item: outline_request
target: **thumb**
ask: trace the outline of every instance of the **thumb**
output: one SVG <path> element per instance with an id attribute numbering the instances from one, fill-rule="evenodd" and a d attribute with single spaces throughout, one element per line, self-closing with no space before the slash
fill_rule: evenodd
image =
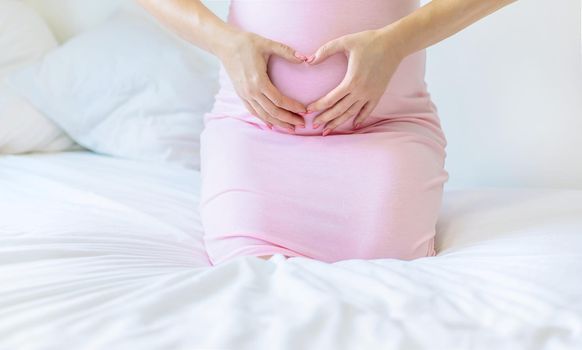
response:
<path id="1" fill-rule="evenodd" d="M 319 48 L 307 61 L 307 63 L 312 64 L 317 64 L 323 61 L 328 58 L 328 57 L 338 53 L 345 52 L 346 50 L 343 40 L 335 39 L 328 42 Z"/>
<path id="2" fill-rule="evenodd" d="M 288 46 L 279 42 L 272 41 L 270 47 L 270 53 L 281 57 L 293 63 L 301 63 L 307 60 L 305 56 L 295 51 L 295 50 Z"/>

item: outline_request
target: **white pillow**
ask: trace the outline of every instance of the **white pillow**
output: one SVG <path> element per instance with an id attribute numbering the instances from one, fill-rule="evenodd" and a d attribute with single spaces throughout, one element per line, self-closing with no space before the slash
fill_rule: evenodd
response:
<path id="1" fill-rule="evenodd" d="M 54 48 L 58 45 L 56 40 L 44 21 L 31 7 L 22 1 L 14 0 L 0 0 L 0 78 L 5 77 L 7 73 L 17 68 L 28 64 L 40 58 L 48 51 Z"/>
<path id="2" fill-rule="evenodd" d="M 12 91 L 4 82 L 0 82 L 0 153 L 5 154 L 14 154 L 38 152 L 57 152 L 61 151 L 81 149 L 75 142 L 50 120 L 41 114 L 26 100 Z"/>
<path id="3" fill-rule="evenodd" d="M 218 63 L 214 57 L 181 39 L 160 25 L 144 11 L 136 12 L 126 7 L 101 24 L 75 37 L 59 48 L 50 52 L 39 63 L 9 75 L 9 83 L 81 145 L 96 152 L 127 158 L 163 162 L 191 168 L 200 169 L 199 136 L 203 126 L 203 114 L 211 109 L 218 86 Z"/>
<path id="4" fill-rule="evenodd" d="M 3 81 L 5 75 L 14 70 L 37 60 L 47 52 L 57 47 L 57 42 L 42 18 L 31 8 L 23 2 L 14 0 L 0 0 L 0 153 L 6 153 L 49 152 L 75 149 L 73 140 L 68 137 L 62 130 L 40 113 L 25 99 L 13 92 Z"/>

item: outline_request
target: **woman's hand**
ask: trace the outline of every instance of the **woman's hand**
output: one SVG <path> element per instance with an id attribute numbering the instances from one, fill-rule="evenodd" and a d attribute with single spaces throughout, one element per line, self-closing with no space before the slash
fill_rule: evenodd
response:
<path id="1" fill-rule="evenodd" d="M 385 91 L 392 76 L 403 58 L 396 48 L 391 37 L 391 32 L 384 29 L 378 30 L 369 30 L 347 35 L 330 41 L 319 48 L 306 62 L 313 65 L 321 62 L 330 56 L 339 53 L 344 53 L 348 58 L 348 65 L 346 75 L 340 84 L 326 95 L 307 106 L 308 112 L 323 111 L 313 119 L 315 129 L 324 123 L 323 137 L 331 131 L 354 116 L 353 128 L 357 128 L 370 114 L 374 109 Z"/>
<path id="2" fill-rule="evenodd" d="M 244 103 L 249 112 L 264 121 L 271 129 L 273 124 L 286 128 L 293 132 L 295 131 L 295 126 L 305 127 L 305 122 L 303 117 L 297 114 L 307 112 L 303 104 L 282 94 L 272 83 L 267 73 L 267 64 L 271 55 L 277 55 L 293 63 L 303 63 L 307 58 L 286 45 L 263 37 L 250 32 L 240 31 L 234 31 L 225 41 L 226 45 L 221 49 L 217 55 L 222 62 L 230 78 L 237 93 Z"/>

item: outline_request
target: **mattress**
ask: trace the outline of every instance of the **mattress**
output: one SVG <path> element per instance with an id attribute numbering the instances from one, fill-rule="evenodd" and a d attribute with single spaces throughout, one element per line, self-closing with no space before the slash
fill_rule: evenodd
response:
<path id="1" fill-rule="evenodd" d="M 407 261 L 393 259 L 345 260 L 330 264 L 302 257 L 285 258 L 278 253 L 268 260 L 245 256 L 211 267 L 201 239 L 203 230 L 196 210 L 200 193 L 200 172 L 156 164 L 108 157 L 86 152 L 0 157 L 0 349 L 408 349 L 582 349 L 582 191 L 565 189 L 489 188 L 446 189 L 437 230 L 436 256 Z"/>

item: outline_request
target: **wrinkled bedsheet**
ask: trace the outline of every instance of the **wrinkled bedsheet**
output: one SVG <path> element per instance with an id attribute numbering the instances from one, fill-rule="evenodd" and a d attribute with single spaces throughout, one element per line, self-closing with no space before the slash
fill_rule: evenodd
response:
<path id="1" fill-rule="evenodd" d="M 447 189 L 438 226 L 437 256 L 408 261 L 390 259 L 342 261 L 330 264 L 300 257 L 285 260 L 279 253 L 268 260 L 244 256 L 211 268 L 201 239 L 202 227 L 196 209 L 199 197 L 200 172 L 155 164 L 107 157 L 87 152 L 68 152 L 56 154 L 0 157 L 0 349 L 300 349 L 582 349 L 582 190 L 487 188 Z"/>

